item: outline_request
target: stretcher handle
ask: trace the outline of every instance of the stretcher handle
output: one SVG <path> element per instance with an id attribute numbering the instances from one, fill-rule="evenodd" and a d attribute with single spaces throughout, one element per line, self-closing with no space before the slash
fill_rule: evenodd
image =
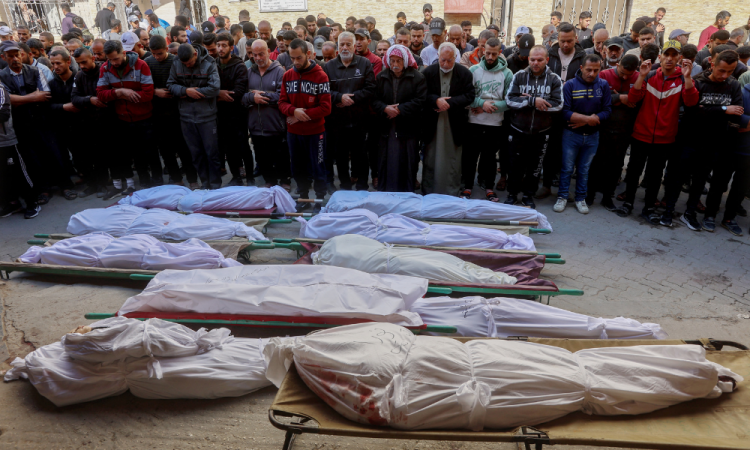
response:
<path id="1" fill-rule="evenodd" d="M 550 234 L 552 230 L 539 228 L 534 228 L 530 227 L 529 229 L 529 233 L 532 234 Z"/>
<path id="2" fill-rule="evenodd" d="M 449 295 L 454 291 L 452 289 L 448 287 L 428 286 L 427 292 L 430 293 Z"/>
<path id="3" fill-rule="evenodd" d="M 50 238 L 50 234 L 41 233 L 37 233 L 33 235 L 35 236 L 33 237 L 38 238 L 45 238 L 49 239 Z"/>
<path id="4" fill-rule="evenodd" d="M 559 289 L 558 291 L 558 295 L 584 296 L 584 292 L 583 290 L 575 289 Z"/>
<path id="5" fill-rule="evenodd" d="M 31 239 L 27 241 L 27 244 L 32 245 L 45 245 L 45 244 L 47 241 L 47 239 Z"/>
<path id="6" fill-rule="evenodd" d="M 545 258 L 554 258 L 558 259 L 561 258 L 561 254 L 557 253 L 545 253 L 539 252 L 538 255 L 543 256 L 545 256 Z"/>
<path id="7" fill-rule="evenodd" d="M 284 213 L 284 216 L 289 217 L 306 217 L 304 218 L 312 217 L 317 214 L 309 213 L 308 213 L 288 212 Z"/>
<path id="8" fill-rule="evenodd" d="M 272 224 L 276 223 L 283 224 L 288 224 L 293 222 L 293 220 L 291 219 L 269 219 L 269 223 Z"/>
<path id="9" fill-rule="evenodd" d="M 524 226 L 535 227 L 540 224 L 536 221 L 518 221 L 508 220 L 486 219 L 457 219 L 435 218 L 418 218 L 418 220 L 429 222 L 434 222 L 438 223 L 442 222 L 455 223 L 469 223 L 476 224 L 495 225 L 518 226 Z"/>
<path id="10" fill-rule="evenodd" d="M 149 281 L 155 277 L 155 275 L 147 274 L 131 274 L 130 273 L 129 278 L 134 281 Z"/>
<path id="11" fill-rule="evenodd" d="M 454 326 L 427 325 L 426 325 L 423 331 L 430 332 L 442 333 L 451 334 L 457 333 L 457 328 Z"/>
<path id="12" fill-rule="evenodd" d="M 545 260 L 545 264 L 565 264 L 566 261 L 564 259 L 556 258 L 546 258 Z"/>
<path id="13" fill-rule="evenodd" d="M 115 317 L 115 314 L 109 313 L 85 313 L 85 319 L 90 320 L 101 320 L 109 318 Z"/>
<path id="14" fill-rule="evenodd" d="M 296 202 L 303 203 L 324 203 L 324 199 L 306 199 L 298 198 L 297 197 Z"/>

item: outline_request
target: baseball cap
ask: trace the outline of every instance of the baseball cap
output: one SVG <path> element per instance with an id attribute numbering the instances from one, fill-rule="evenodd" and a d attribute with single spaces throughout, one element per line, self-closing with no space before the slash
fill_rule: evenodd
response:
<path id="1" fill-rule="evenodd" d="M 365 16 L 365 22 L 369 23 L 376 24 L 376 20 L 375 18 L 371 16 L 367 16 L 366 18 Z"/>
<path id="2" fill-rule="evenodd" d="M 489 24 L 486 29 L 489 30 L 494 30 L 500 32 L 501 30 L 499 26 L 494 24 Z"/>
<path id="3" fill-rule="evenodd" d="M 314 38 L 313 44 L 315 51 L 315 53 L 317 57 L 321 57 L 323 56 L 322 51 L 323 45 L 326 41 L 324 37 L 322 36 L 318 36 Z"/>
<path id="4" fill-rule="evenodd" d="M 445 31 L 446 27 L 445 21 L 440 18 L 433 18 L 430 22 L 429 26 L 431 35 L 441 35 Z"/>
<path id="5" fill-rule="evenodd" d="M 529 28 L 526 26 L 520 26 L 516 29 L 515 36 L 529 34 Z"/>
<path id="6" fill-rule="evenodd" d="M 145 15 L 148 15 L 153 14 L 153 10 L 152 9 L 148 9 L 145 11 Z"/>
<path id="7" fill-rule="evenodd" d="M 12 33 L 11 29 L 7 26 L 0 26 L 0 36 L 7 36 L 12 34 Z"/>
<path id="8" fill-rule="evenodd" d="M 11 51 L 16 50 L 20 50 L 20 48 L 16 42 L 12 40 L 7 40 L 9 41 L 3 41 L 0 45 L 0 50 L 3 52 Z M 6 27 L 0 27 L 1 28 L 8 28 Z"/>
<path id="9" fill-rule="evenodd" d="M 531 48 L 535 45 L 535 40 L 533 35 L 529 34 L 524 34 L 519 40 L 517 45 L 518 45 L 519 52 L 520 56 L 528 56 Z"/>
<path id="10" fill-rule="evenodd" d="M 669 38 L 670 40 L 682 35 L 689 35 L 693 32 L 687 32 L 681 29 L 675 29 L 670 33 Z"/>
<path id="11" fill-rule="evenodd" d="M 128 17 L 128 22 L 136 22 L 138 21 L 138 17 L 136 15 L 132 14 L 129 16 Z"/>
<path id="12" fill-rule="evenodd" d="M 203 43 L 203 34 L 199 31 L 192 31 L 189 36 L 189 40 L 191 44 L 200 45 Z"/>
<path id="13" fill-rule="evenodd" d="M 201 24 L 201 29 L 204 33 L 213 32 L 214 32 L 215 28 L 215 25 L 209 21 L 206 21 Z"/>
<path id="14" fill-rule="evenodd" d="M 432 11 L 433 9 L 432 5 L 428 3 L 427 3 L 423 5 L 422 11 L 424 12 L 426 10 Z"/>
<path id="15" fill-rule="evenodd" d="M 603 45 L 608 48 L 612 46 L 616 46 L 622 48 L 624 47 L 624 42 L 622 38 L 618 36 L 616 36 L 606 40 Z"/>
<path id="16" fill-rule="evenodd" d="M 138 41 L 138 37 L 132 32 L 129 31 L 122 34 L 121 40 L 124 51 L 132 51 L 135 45 Z"/>
<path id="17" fill-rule="evenodd" d="M 370 34 L 366 29 L 362 28 L 357 28 L 359 29 L 356 29 L 354 34 L 357 35 L 370 39 Z"/>
<path id="18" fill-rule="evenodd" d="M 662 52 L 665 53 L 669 49 L 673 49 L 677 51 L 678 53 L 682 53 L 682 46 L 680 42 L 675 40 L 668 40 L 664 45 Z"/>

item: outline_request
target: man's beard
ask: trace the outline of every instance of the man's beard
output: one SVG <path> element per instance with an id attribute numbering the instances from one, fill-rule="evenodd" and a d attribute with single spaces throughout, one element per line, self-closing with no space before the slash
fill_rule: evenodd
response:
<path id="1" fill-rule="evenodd" d="M 344 61 L 348 62 L 352 60 L 354 55 L 351 52 L 347 51 L 340 51 L 339 54 L 341 57 L 342 61 Z"/>

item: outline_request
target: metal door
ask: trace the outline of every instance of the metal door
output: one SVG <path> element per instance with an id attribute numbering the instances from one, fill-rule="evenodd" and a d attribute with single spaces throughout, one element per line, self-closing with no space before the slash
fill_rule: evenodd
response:
<path id="1" fill-rule="evenodd" d="M 553 0 L 552 6 L 552 10 L 561 12 L 563 15 L 563 21 L 568 22 L 574 25 L 578 25 L 578 18 L 580 13 L 584 11 L 589 11 L 592 15 L 591 27 L 597 23 L 604 23 L 611 36 L 615 36 L 627 32 L 630 28 L 630 13 L 632 4 L 632 0 Z"/>

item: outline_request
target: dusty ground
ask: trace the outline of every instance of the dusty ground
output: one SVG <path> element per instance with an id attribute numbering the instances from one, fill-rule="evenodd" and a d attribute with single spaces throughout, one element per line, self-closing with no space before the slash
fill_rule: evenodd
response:
<path id="1" fill-rule="evenodd" d="M 542 275 L 564 287 L 585 289 L 584 297 L 553 297 L 551 305 L 599 317 L 624 316 L 647 322 L 660 323 L 672 338 L 712 337 L 750 343 L 750 321 L 741 317 L 750 313 L 750 239 L 746 236 L 735 238 L 721 228 L 715 234 L 692 232 L 679 225 L 672 229 L 653 227 L 634 217 L 622 219 L 596 205 L 586 218 L 570 208 L 560 215 L 551 211 L 552 199 L 539 202 L 539 209 L 549 217 L 556 231 L 548 236 L 533 235 L 540 250 L 561 252 L 568 264 L 546 267 Z M 219 448 L 280 449 L 284 435 L 269 424 L 266 412 L 276 393 L 273 387 L 239 398 L 204 401 L 159 401 L 138 399 L 129 394 L 59 409 L 38 394 L 28 382 L 0 383 L 0 448 L 91 448 L 114 449 L 145 448 L 168 449 Z M 10 281 L 0 282 L 2 324 L 0 348 L 0 369 L 8 369 L 7 362 L 38 347 L 53 342 L 75 326 L 88 322 L 82 318 L 86 312 L 114 312 L 128 296 L 138 293 L 146 284 L 13 274 Z M 33 233 L 64 232 L 69 216 L 79 210 L 107 205 L 96 197 L 69 202 L 55 197 L 37 219 L 26 221 L 19 215 L 0 220 L 0 260 L 11 260 L 24 252 Z M 421 441 L 386 441 L 306 435 L 297 441 L 295 449 L 512 449 L 512 444 L 497 445 Z M 286 250 L 252 252 L 252 263 L 291 263 L 295 253 Z M 268 237 L 293 237 L 299 232 L 295 224 L 270 227 Z M 273 330 L 262 335 L 287 334 L 295 330 Z M 750 220 L 740 217 L 739 223 L 746 231 Z"/>

